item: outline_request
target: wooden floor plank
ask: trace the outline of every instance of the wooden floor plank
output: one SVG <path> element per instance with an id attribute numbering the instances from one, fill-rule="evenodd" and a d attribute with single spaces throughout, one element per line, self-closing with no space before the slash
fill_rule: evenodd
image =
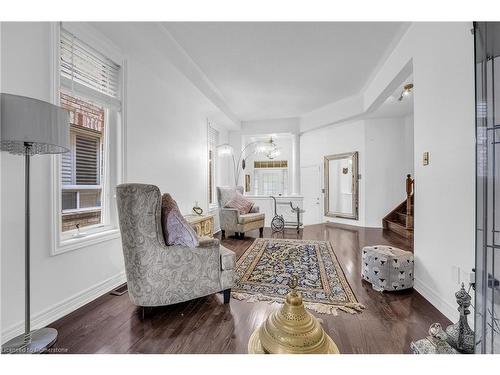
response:
<path id="1" fill-rule="evenodd" d="M 250 303 L 233 299 L 226 306 L 222 302 L 222 296 L 218 294 L 179 304 L 150 309 L 142 319 L 142 310 L 131 303 L 127 293 L 121 296 L 105 295 L 88 304 L 50 325 L 60 331 L 56 347 L 71 353 L 246 353 L 248 340 L 251 334 L 280 305 L 264 302 Z M 410 241 L 393 233 L 374 228 L 365 228 L 333 224 L 320 224 L 306 227 L 297 234 L 295 230 L 287 230 L 284 235 L 274 235 L 266 228 L 264 237 L 275 237 L 326 240 L 330 241 L 356 297 L 367 307 L 363 313 L 354 315 L 341 312 L 336 316 L 312 313 L 323 321 L 323 326 L 337 344 L 342 353 L 408 353 L 410 341 L 426 336 L 429 325 L 437 321 L 444 326 L 451 323 L 415 290 L 408 290 L 395 293 L 380 293 L 373 290 L 370 285 L 360 279 L 361 255 L 360 249 L 367 245 L 386 244 L 413 251 L 413 246 Z M 248 232 L 243 240 L 229 236 L 221 242 L 224 246 L 235 251 L 239 258 L 258 235 L 258 231 Z"/>

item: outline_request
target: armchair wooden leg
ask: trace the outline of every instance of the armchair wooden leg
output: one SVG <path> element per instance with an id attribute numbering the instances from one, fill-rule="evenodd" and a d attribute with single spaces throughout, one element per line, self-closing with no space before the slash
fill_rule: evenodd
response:
<path id="1" fill-rule="evenodd" d="M 221 230 L 221 238 L 224 239 L 225 239 L 225 230 Z"/>
<path id="2" fill-rule="evenodd" d="M 141 308 L 142 316 L 142 320 L 144 320 L 147 316 L 151 308 L 142 306 Z"/>
<path id="3" fill-rule="evenodd" d="M 259 235 L 262 239 L 263 235 L 263 232 L 264 228 L 262 227 L 260 228 L 259 229 Z"/>
<path id="4" fill-rule="evenodd" d="M 231 289 L 227 289 L 223 291 L 223 300 L 224 304 L 225 304 L 229 303 L 231 294 Z"/>

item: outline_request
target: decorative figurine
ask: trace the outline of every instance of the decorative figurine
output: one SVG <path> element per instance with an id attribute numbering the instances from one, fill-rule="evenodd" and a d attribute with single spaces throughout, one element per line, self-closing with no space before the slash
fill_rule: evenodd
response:
<path id="1" fill-rule="evenodd" d="M 194 213 L 200 216 L 203 214 L 203 210 L 202 208 L 198 206 L 198 202 L 195 202 L 195 206 L 192 209 Z"/>
<path id="2" fill-rule="evenodd" d="M 468 324 L 467 317 L 470 313 L 469 309 L 471 302 L 471 297 L 465 289 L 462 282 L 461 288 L 455 295 L 458 306 L 459 304 L 458 310 L 460 313 L 460 317 L 458 322 L 449 326 L 446 328 L 447 338 L 447 342 L 459 351 L 463 353 L 474 353 L 474 333 Z"/>
<path id="3" fill-rule="evenodd" d="M 447 341 L 447 334 L 443 330 L 439 323 L 433 323 L 429 329 L 429 336 L 423 339 L 419 340 L 415 342 L 411 342 L 410 348 L 414 354 L 459 354 Z"/>

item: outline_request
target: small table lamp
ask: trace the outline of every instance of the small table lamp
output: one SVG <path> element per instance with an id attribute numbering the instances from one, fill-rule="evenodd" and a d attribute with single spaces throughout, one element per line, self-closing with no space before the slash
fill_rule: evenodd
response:
<path id="1" fill-rule="evenodd" d="M 57 336 L 57 331 L 52 328 L 43 328 L 31 331 L 30 326 L 30 187 L 30 157 L 37 154 L 53 154 L 69 152 L 69 115 L 66 110 L 46 102 L 26 97 L 1 93 L 0 98 L 0 149 L 13 154 L 24 155 L 25 159 L 25 332 L 2 345 L 2 353 L 39 353 L 44 351 L 55 343 Z"/>

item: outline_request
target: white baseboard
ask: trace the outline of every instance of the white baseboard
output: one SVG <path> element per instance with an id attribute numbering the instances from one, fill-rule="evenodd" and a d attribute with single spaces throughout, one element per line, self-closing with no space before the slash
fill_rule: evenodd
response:
<path id="1" fill-rule="evenodd" d="M 126 282 L 125 272 L 123 271 L 118 274 L 93 286 L 70 297 L 65 300 L 54 305 L 36 314 L 31 317 L 31 325 L 33 329 L 42 328 L 72 312 L 84 305 L 92 301 L 98 297 L 112 290 L 118 286 Z M 1 334 L 2 340 L 2 344 L 11 339 L 24 332 L 24 321 L 21 321 L 3 330 Z"/>
<path id="2" fill-rule="evenodd" d="M 459 314 L 457 310 L 457 307 L 444 300 L 422 281 L 416 278 L 415 277 L 414 284 L 414 289 L 418 292 L 452 322 L 456 322 L 459 318 Z"/>

